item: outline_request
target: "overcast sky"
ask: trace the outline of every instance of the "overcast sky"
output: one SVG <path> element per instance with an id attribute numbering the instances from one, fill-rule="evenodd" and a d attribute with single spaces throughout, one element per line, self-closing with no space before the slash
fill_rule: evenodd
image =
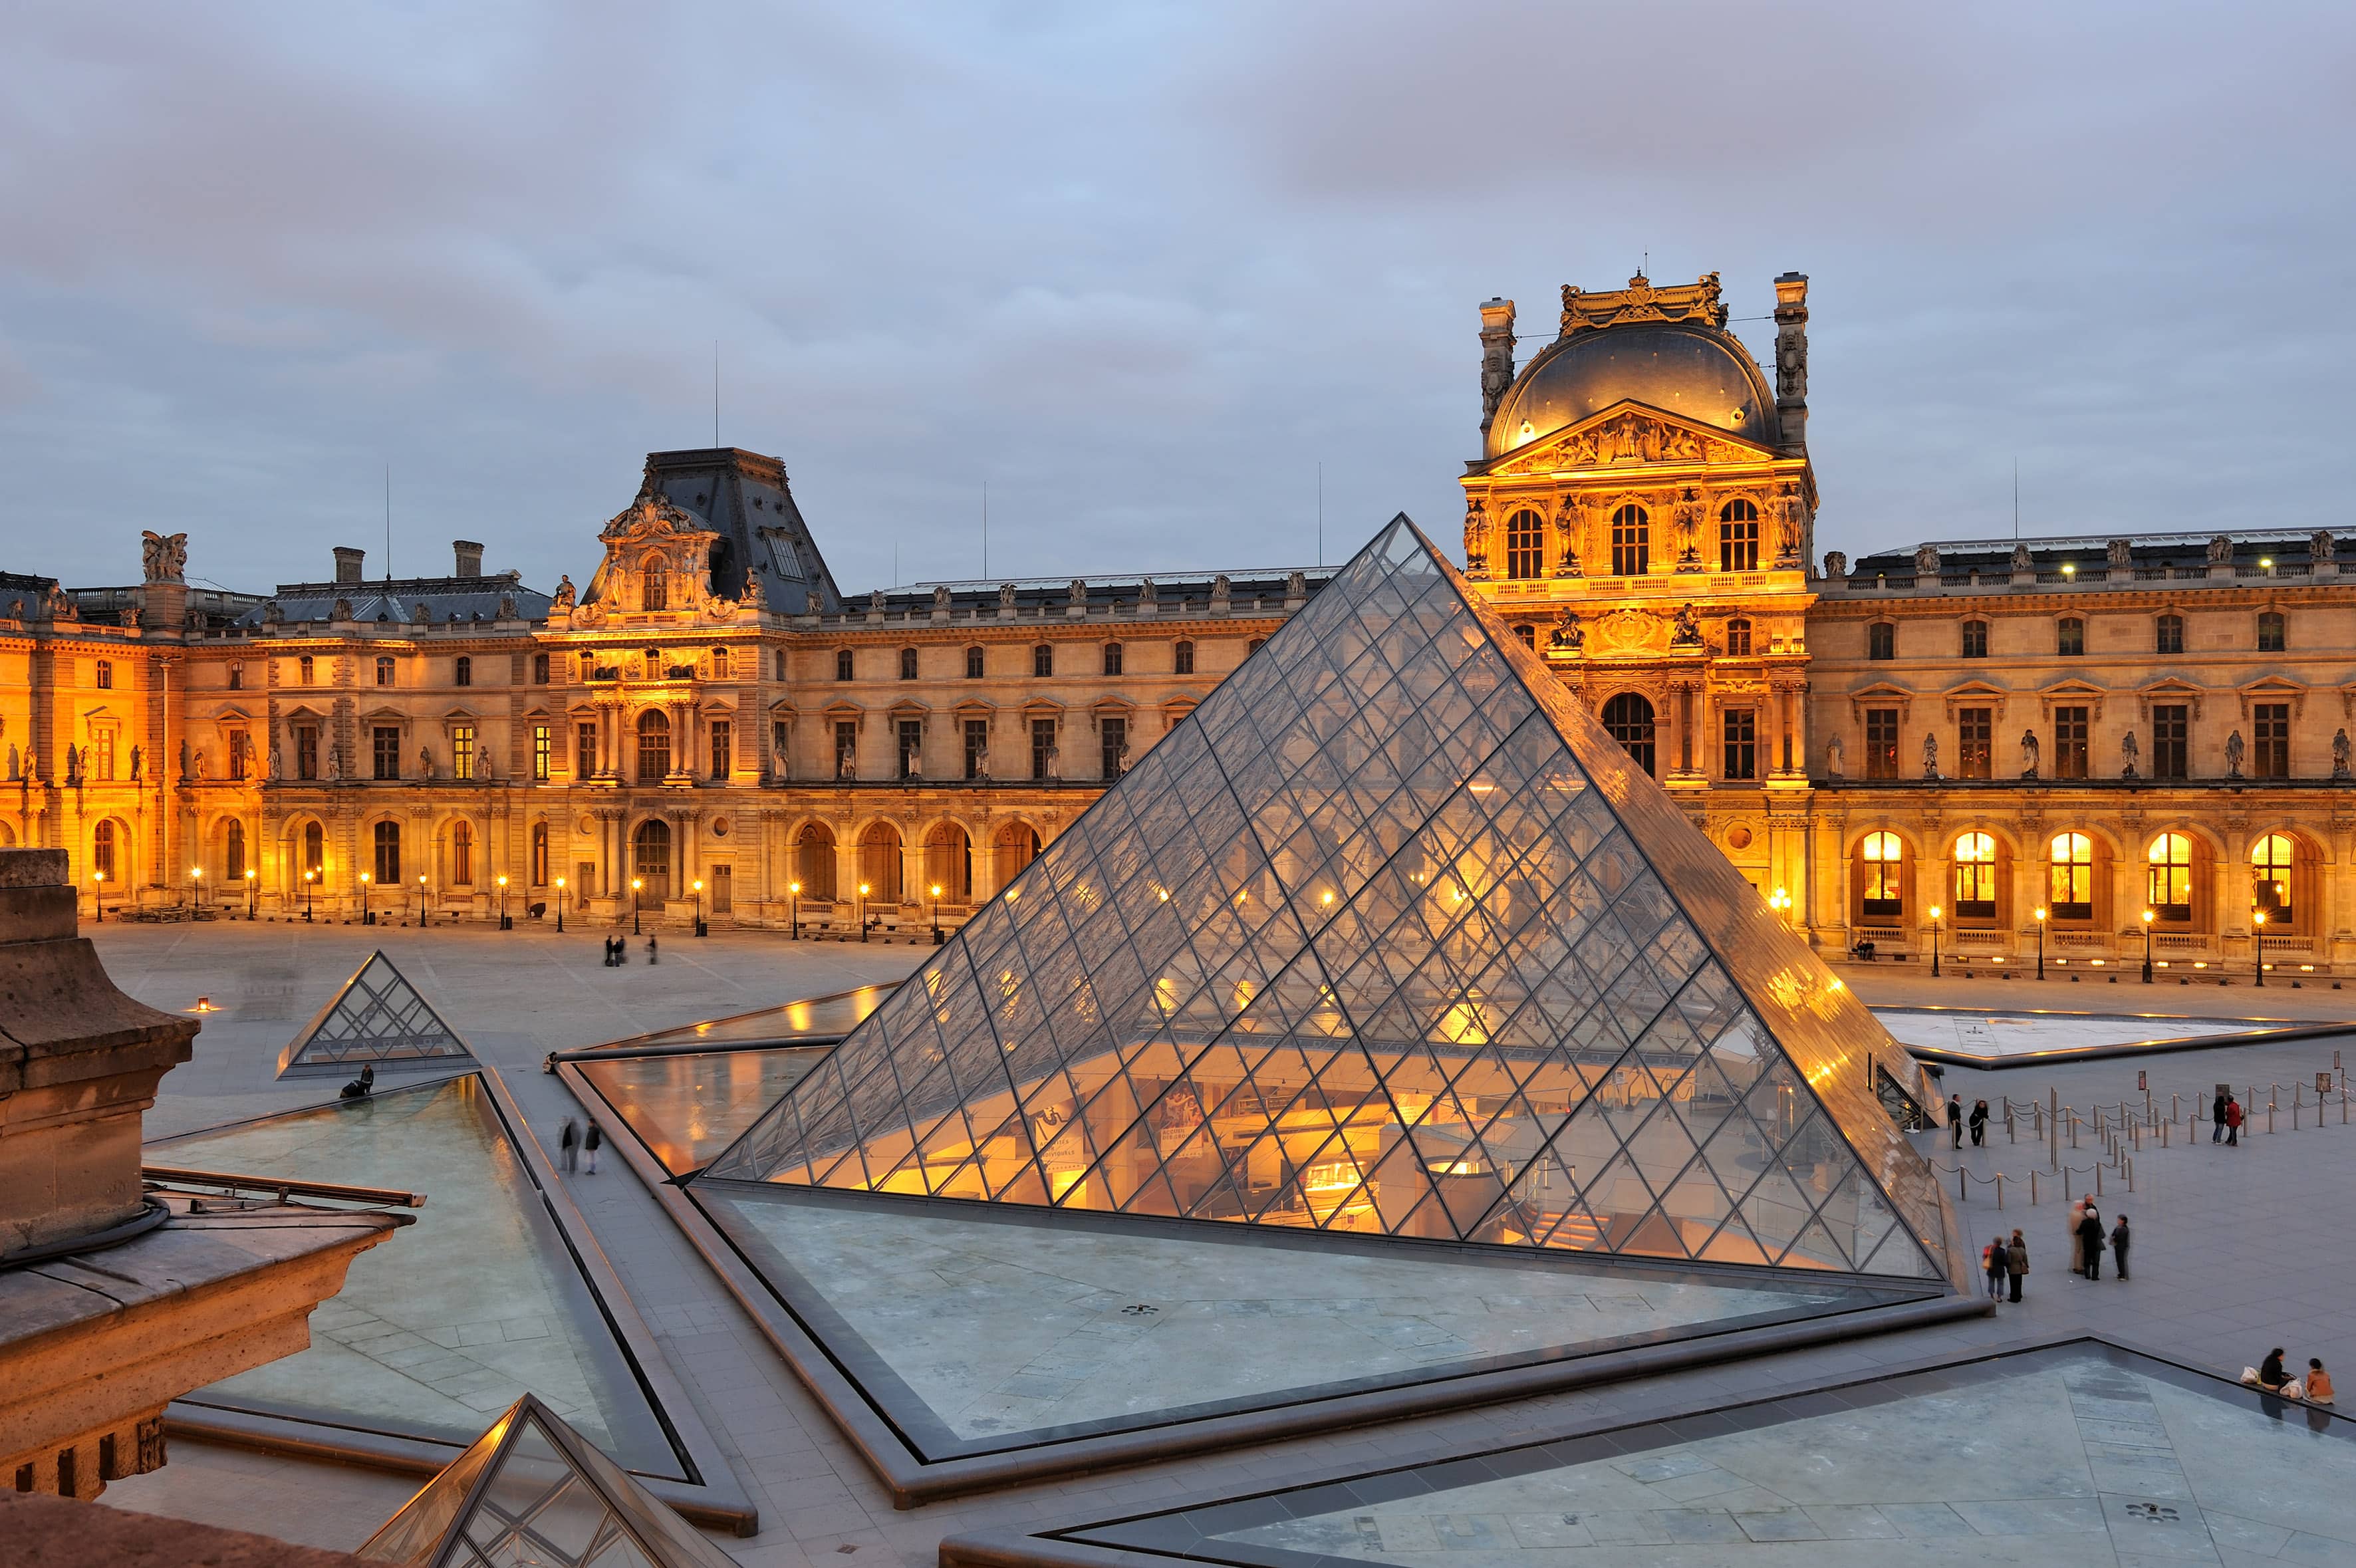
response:
<path id="1" fill-rule="evenodd" d="M 383 570 L 383 478 L 391 465 L 396 570 L 444 572 L 458 535 L 542 587 L 594 567 L 596 529 L 633 496 L 645 451 L 712 443 L 713 342 L 719 342 L 721 441 L 785 456 L 801 506 L 845 588 L 923 579 L 980 575 L 986 481 L 991 576 L 1312 563 L 1322 460 L 1325 555 L 1338 560 L 1399 509 L 1453 543 L 1462 461 L 1478 454 L 1478 301 L 1500 293 L 1521 303 L 1525 356 L 1551 338 L 1558 288 L 1722 273 L 1736 317 L 1764 317 L 1779 271 L 1812 275 L 1811 438 L 1824 498 L 1817 546 L 1852 551 L 2011 530 L 2015 458 L 2025 532 L 2351 526 L 2341 469 L 2355 408 L 2356 5 L 1756 5 L 1078 4 L 178 5 L 80 1 L 5 8 L 0 60 L 0 566 L 90 584 L 135 581 L 141 529 L 188 532 L 190 576 L 245 588 L 328 575 L 330 544 L 362 544 Z"/>

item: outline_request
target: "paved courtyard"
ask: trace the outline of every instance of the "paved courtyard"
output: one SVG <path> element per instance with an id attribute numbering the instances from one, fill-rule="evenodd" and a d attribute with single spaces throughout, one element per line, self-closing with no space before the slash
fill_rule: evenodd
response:
<path id="1" fill-rule="evenodd" d="M 2356 1322 L 2346 1314 L 2356 1268 L 2340 1237 L 2356 1156 L 2356 1127 L 2307 1110 L 2291 1131 L 2289 1087 L 2332 1067 L 2336 1042 L 2309 1040 L 1996 1072 L 1951 1068 L 1945 1082 L 1965 1098 L 2140 1105 L 2139 1071 L 2163 1112 L 2171 1094 L 2203 1097 L 2216 1081 L 2283 1087 L 2275 1133 L 2259 1123 L 2240 1149 L 2175 1139 L 2133 1155 L 2134 1192 L 2118 1165 L 2102 1165 L 2105 1211 L 2129 1213 L 2139 1236 L 2129 1283 L 2076 1281 L 2062 1271 L 2062 1221 L 2046 1150 L 2023 1121 L 1989 1148 L 1957 1152 L 1926 1139 L 1935 1163 L 1982 1178 L 2007 1174 L 2006 1209 L 1975 1179 L 1964 1212 L 1974 1241 L 2022 1226 L 2035 1260 L 2025 1302 L 1997 1316 L 1497 1406 L 1077 1478 L 895 1513 L 876 1481 L 634 1177 L 617 1162 L 566 1185 L 764 1520 L 761 1535 L 724 1545 L 747 1564 L 801 1564 L 839 1558 L 844 1547 L 928 1568 L 941 1537 L 986 1527 L 1082 1522 L 1163 1506 L 1199 1491 L 1243 1490 L 1548 1436 L 1575 1426 L 1758 1396 L 1790 1387 L 2095 1333 L 2200 1367 L 2233 1371 L 2276 1344 L 2356 1369 Z M 194 1061 L 168 1077 L 148 1125 L 159 1136 L 318 1101 L 332 1083 L 275 1084 L 277 1052 L 372 949 L 381 945 L 510 1087 L 542 1145 L 574 1106 L 561 1084 L 536 1070 L 544 1054 L 906 974 L 926 949 L 789 943 L 771 934 L 664 939 L 659 965 L 601 966 L 598 932 L 312 929 L 274 924 L 134 929 L 112 924 L 91 934 L 119 984 L 145 1002 L 177 1010 L 213 1001 Z M 415 1488 L 402 1477 L 180 1442 L 165 1471 L 110 1487 L 110 1504 L 271 1530 L 305 1542 L 348 1548 L 362 1540 Z M 2301 990 L 1940 981 L 1880 965 L 1841 970 L 1869 1004 L 2328 1021 L 2356 1015 L 2356 993 Z M 2091 1188 L 2101 1154 L 2090 1133 L 2060 1155 L 2075 1187 Z M 2030 1169 L 2041 1170 L 2040 1208 L 2024 1204 Z"/>

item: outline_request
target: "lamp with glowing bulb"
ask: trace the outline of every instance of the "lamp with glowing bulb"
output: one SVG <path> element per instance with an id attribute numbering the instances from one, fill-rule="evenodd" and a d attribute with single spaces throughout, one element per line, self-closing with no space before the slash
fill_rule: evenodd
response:
<path id="1" fill-rule="evenodd" d="M 2034 911 L 2037 923 L 2038 945 L 2038 956 L 2037 977 L 2040 981 L 2045 978 L 2045 954 L 2047 924 L 2050 913 L 2048 908 L 2040 906 Z"/>
<path id="2" fill-rule="evenodd" d="M 1940 922 L 1943 911 L 1940 906 L 1934 905 L 1929 908 L 1928 913 L 1932 925 L 1933 953 L 1933 976 L 1936 979 L 1940 974 Z"/>

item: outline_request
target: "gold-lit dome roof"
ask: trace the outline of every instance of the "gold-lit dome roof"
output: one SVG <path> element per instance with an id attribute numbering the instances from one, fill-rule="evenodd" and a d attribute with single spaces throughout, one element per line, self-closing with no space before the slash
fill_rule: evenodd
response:
<path id="1" fill-rule="evenodd" d="M 1493 458 L 1581 422 L 1624 400 L 1633 400 L 1773 448 L 1782 444 L 1772 392 L 1757 364 L 1740 342 L 1723 330 L 1692 322 L 1644 322 L 1576 331 L 1540 352 L 1519 376 L 1500 403 L 1486 438 L 1485 456 Z"/>

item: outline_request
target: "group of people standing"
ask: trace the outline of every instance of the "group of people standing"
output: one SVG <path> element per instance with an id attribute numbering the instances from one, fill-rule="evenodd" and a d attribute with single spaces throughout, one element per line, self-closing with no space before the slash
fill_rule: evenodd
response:
<path id="1" fill-rule="evenodd" d="M 2000 1234 L 1983 1251 L 1983 1264 L 1987 1277 L 1990 1300 L 1999 1302 L 2008 1300 L 2006 1292 L 2008 1283 L 2010 1304 L 2022 1302 L 2022 1281 L 2029 1268 L 2028 1251 L 2023 1231 L 2015 1228 L 2008 1240 Z"/>
<path id="2" fill-rule="evenodd" d="M 2069 1211 L 2072 1271 L 2089 1280 L 2099 1280 L 2103 1254 L 2106 1246 L 2114 1256 L 2115 1277 L 2122 1282 L 2129 1279 L 2128 1261 L 2132 1237 L 2126 1216 L 2122 1211 L 2106 1235 L 2096 1201 L 2091 1195 L 2071 1204 Z"/>
<path id="3" fill-rule="evenodd" d="M 2237 1146 L 2239 1131 L 2245 1119 L 2245 1113 L 2237 1098 L 2227 1090 L 2220 1090 L 2212 1099 L 2212 1144 L 2222 1141 L 2229 1146 Z"/>
<path id="4" fill-rule="evenodd" d="M 562 1159 L 564 1170 L 569 1174 L 578 1171 L 580 1155 L 586 1153 L 587 1174 L 596 1174 L 598 1155 L 603 1143 L 601 1129 L 594 1120 L 588 1122 L 584 1135 L 573 1118 L 568 1116 L 563 1122 L 561 1136 Z"/>
<path id="5" fill-rule="evenodd" d="M 626 939 L 616 934 L 605 938 L 604 947 L 605 967 L 618 967 L 627 965 Z M 651 965 L 659 961 L 657 939 L 650 935 L 646 939 L 647 962 Z"/>
<path id="6" fill-rule="evenodd" d="M 1954 1147 L 1961 1149 L 1967 1125 L 1972 1146 L 1984 1146 L 1992 1112 L 1986 1099 L 1976 1100 L 1967 1118 L 1958 1096 L 1951 1096 L 1946 1108 L 1946 1118 L 1952 1135 Z"/>

